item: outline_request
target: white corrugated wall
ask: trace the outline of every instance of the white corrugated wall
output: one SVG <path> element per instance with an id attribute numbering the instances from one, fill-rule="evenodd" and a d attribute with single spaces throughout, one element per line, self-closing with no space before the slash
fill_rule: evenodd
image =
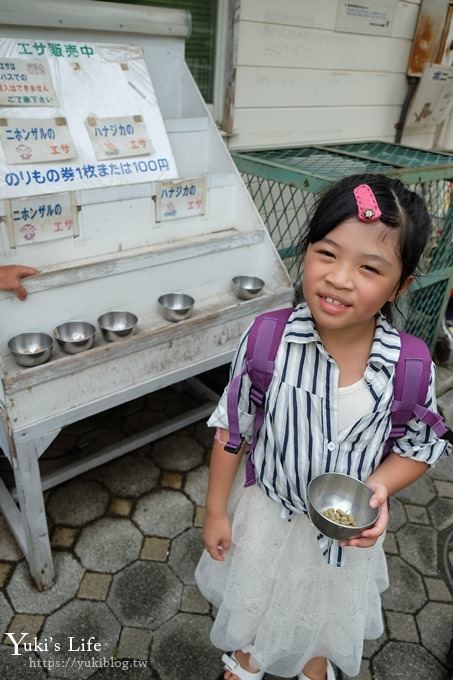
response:
<path id="1" fill-rule="evenodd" d="M 393 142 L 395 138 L 395 128 L 407 90 L 406 72 L 421 0 L 398 0 L 391 36 L 379 36 L 335 31 L 338 0 L 241 0 L 239 21 L 233 133 L 228 142 L 230 149 L 262 148 L 304 144 L 378 139 Z M 435 130 L 426 128 L 403 137 L 402 142 L 410 145 L 430 148 Z"/>

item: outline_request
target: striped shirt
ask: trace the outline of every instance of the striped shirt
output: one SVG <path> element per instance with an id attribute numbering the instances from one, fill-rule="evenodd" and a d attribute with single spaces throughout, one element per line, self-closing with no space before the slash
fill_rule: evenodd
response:
<path id="1" fill-rule="evenodd" d="M 338 432 L 338 391 L 339 369 L 333 358 L 327 353 L 317 332 L 307 304 L 302 302 L 293 312 L 288 320 L 276 358 L 273 377 L 266 395 L 264 421 L 258 435 L 253 454 L 253 462 L 258 486 L 272 499 L 281 504 L 287 517 L 296 512 L 307 513 L 306 492 L 308 484 L 313 477 L 325 472 L 341 472 L 365 482 L 379 464 L 391 427 L 390 411 L 393 399 L 393 377 L 400 350 L 400 341 L 398 333 L 381 314 L 377 318 L 374 339 L 364 377 L 371 397 L 372 409 L 365 415 Z M 415 418 L 408 423 L 405 435 L 395 442 L 392 450 L 399 455 L 432 464 L 447 454 L 447 443 L 436 436 L 427 425 Z M 250 442 L 253 436 L 254 405 L 249 398 L 250 379 L 244 374 L 241 384 L 239 404 L 239 418 L 241 434 Z M 344 557 L 338 543 L 324 537 L 320 544 L 329 563 L 342 565 Z M 226 398 L 226 388 L 216 409 L 208 421 L 208 425 L 228 429 Z M 230 379 L 242 370 L 248 334 L 247 330 L 243 335 L 231 367 Z M 435 392 L 434 388 L 435 366 L 432 365 L 430 384 L 425 405 L 435 411 Z"/>

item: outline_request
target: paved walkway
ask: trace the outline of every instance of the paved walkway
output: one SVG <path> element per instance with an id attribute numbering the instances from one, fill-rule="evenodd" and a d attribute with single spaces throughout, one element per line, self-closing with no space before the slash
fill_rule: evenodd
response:
<path id="1" fill-rule="evenodd" d="M 214 680 L 221 670 L 220 653 L 208 643 L 213 612 L 194 586 L 193 572 L 201 551 L 201 530 L 212 433 L 201 422 L 47 491 L 46 503 L 57 574 L 55 586 L 44 592 L 37 592 L 30 581 L 28 569 L 1 515 L 0 520 L 0 676 L 10 680 L 73 679 L 118 680 Z M 360 680 L 446 680 L 445 659 L 453 627 L 453 456 L 392 501 L 391 522 L 386 541 L 391 587 L 383 596 L 386 630 L 383 638 L 366 644 Z M 65 461 L 75 459 L 177 413 L 188 406 L 188 398 L 169 388 L 73 425 L 62 432 L 42 460 L 43 470 L 55 469 Z M 453 426 L 453 370 L 439 369 L 439 401 L 449 421 Z M 28 644 L 16 649 L 5 633 Z M 35 650 L 35 637 L 41 648 Z"/>

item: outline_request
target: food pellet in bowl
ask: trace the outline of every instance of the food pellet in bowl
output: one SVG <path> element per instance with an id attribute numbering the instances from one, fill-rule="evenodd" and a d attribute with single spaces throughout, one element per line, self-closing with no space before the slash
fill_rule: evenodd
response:
<path id="1" fill-rule="evenodd" d="M 351 514 L 339 509 L 332 508 L 328 508 L 322 512 L 323 516 L 336 523 L 345 526 L 357 526 L 356 522 L 354 518 Z"/>

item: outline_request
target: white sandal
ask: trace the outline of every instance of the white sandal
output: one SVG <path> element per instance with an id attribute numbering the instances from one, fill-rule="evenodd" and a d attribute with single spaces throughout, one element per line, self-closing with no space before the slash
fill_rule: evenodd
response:
<path id="1" fill-rule="evenodd" d="M 224 664 L 224 669 L 233 673 L 241 680 L 261 680 L 264 675 L 264 671 L 258 671 L 253 673 L 246 670 L 240 665 L 236 657 L 234 652 L 232 652 L 231 655 L 225 653 L 222 657 L 222 661 Z"/>
<path id="2" fill-rule="evenodd" d="M 332 666 L 329 660 L 327 658 L 327 680 L 336 680 L 335 678 L 335 674 Z M 302 672 L 298 675 L 298 680 L 312 680 Z"/>

